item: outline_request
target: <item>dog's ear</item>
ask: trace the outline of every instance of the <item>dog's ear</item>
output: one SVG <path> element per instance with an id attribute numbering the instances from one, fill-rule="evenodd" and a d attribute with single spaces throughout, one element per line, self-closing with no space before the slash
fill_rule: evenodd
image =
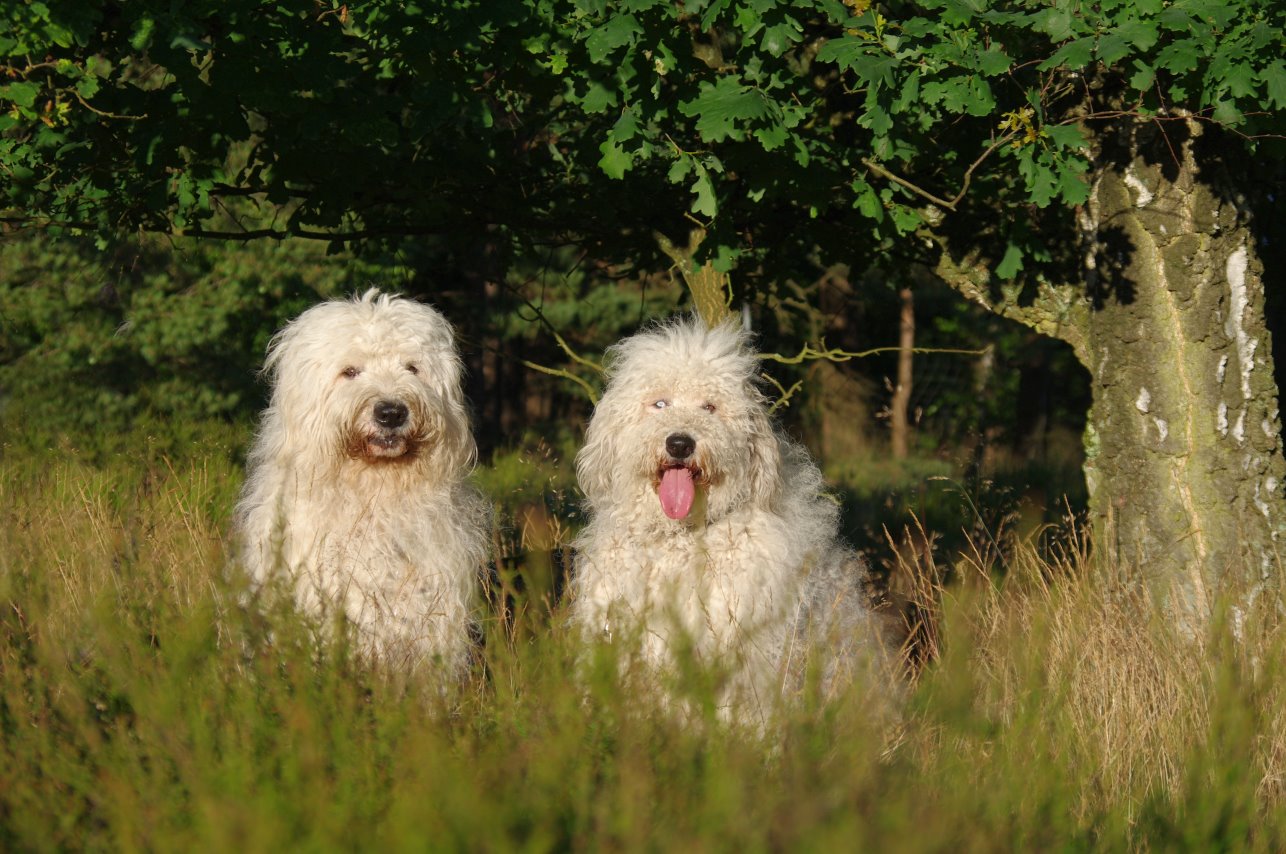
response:
<path id="1" fill-rule="evenodd" d="M 750 451 L 750 472 L 751 496 L 756 506 L 766 510 L 773 506 L 782 487 L 782 454 L 780 442 L 765 411 L 760 407 L 756 407 L 751 418 Z"/>
<path id="2" fill-rule="evenodd" d="M 450 417 L 454 425 L 449 432 L 448 443 L 449 471 L 471 471 L 477 460 L 477 448 L 467 410 L 462 402 L 456 403 L 452 402 Z"/>
<path id="3" fill-rule="evenodd" d="M 462 386 L 463 365 L 453 353 L 441 358 L 448 372 L 449 378 L 444 388 L 440 390 L 444 406 L 441 415 L 443 421 L 440 439 L 442 446 L 439 453 L 443 477 L 447 477 L 453 474 L 472 470 L 477 461 L 477 450 L 468 407 L 465 401 Z"/>
<path id="4" fill-rule="evenodd" d="M 591 505 L 600 505 L 608 501 L 615 487 L 615 472 L 619 465 L 616 438 L 618 431 L 611 426 L 611 402 L 605 398 L 598 406 L 587 428 L 585 444 L 578 453 L 576 459 L 576 468 L 578 484 Z"/>

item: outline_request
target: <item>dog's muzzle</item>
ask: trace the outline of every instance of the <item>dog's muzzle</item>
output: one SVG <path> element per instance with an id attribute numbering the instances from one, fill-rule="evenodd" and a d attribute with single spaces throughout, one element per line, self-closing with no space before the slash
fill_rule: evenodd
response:
<path id="1" fill-rule="evenodd" d="M 350 448 L 351 456 L 374 461 L 399 460 L 408 455 L 414 444 L 408 430 L 410 411 L 406 403 L 393 399 L 380 399 L 371 406 L 371 418 L 375 429 L 356 437 Z"/>

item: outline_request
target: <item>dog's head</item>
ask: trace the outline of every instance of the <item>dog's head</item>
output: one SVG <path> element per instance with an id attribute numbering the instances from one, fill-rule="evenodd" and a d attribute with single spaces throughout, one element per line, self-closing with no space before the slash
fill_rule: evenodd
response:
<path id="1" fill-rule="evenodd" d="M 274 385 L 269 415 L 278 419 L 282 445 L 302 453 L 313 453 L 379 467 L 415 467 L 443 478 L 466 469 L 476 454 L 461 390 L 462 367 L 449 323 L 432 307 L 372 290 L 357 298 L 324 302 L 304 312 L 273 337 L 264 366 Z"/>
<path id="2" fill-rule="evenodd" d="M 683 319 L 627 338 L 608 352 L 608 386 L 591 419 L 584 447 L 577 458 L 578 481 L 590 502 L 597 508 L 637 501 L 643 487 L 655 494 L 651 507 L 673 520 L 687 520 L 699 498 L 704 500 L 707 518 L 716 518 L 743 506 L 771 507 L 781 487 L 781 451 L 757 385 L 757 358 L 748 345 L 747 334 L 731 324 L 708 329 L 697 319 Z"/>

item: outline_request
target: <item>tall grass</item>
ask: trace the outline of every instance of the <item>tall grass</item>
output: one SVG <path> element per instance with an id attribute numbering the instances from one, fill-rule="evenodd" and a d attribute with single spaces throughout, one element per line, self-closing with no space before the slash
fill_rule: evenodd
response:
<path id="1" fill-rule="evenodd" d="M 1019 848 L 1228 848 L 1280 851 L 1286 839 L 1282 801 L 1286 738 L 1282 642 L 1272 614 L 1243 617 L 1235 634 L 1220 622 L 1205 639 L 1183 639 L 1141 598 L 1132 568 L 1095 565 L 1086 543 L 1071 536 L 1052 552 L 1015 545 L 1001 574 L 982 559 L 955 569 L 960 581 L 944 590 L 929 587 L 936 658 L 920 673 L 896 725 L 875 721 L 860 690 L 830 705 L 802 708 L 766 737 L 650 712 L 637 687 L 621 686 L 605 653 L 578 676 L 576 651 L 544 606 L 514 609 L 527 623 L 515 629 L 492 620 L 483 658 L 470 680 L 448 691 L 366 665 L 289 613 L 259 614 L 225 576 L 221 541 L 240 473 L 217 446 L 174 465 L 144 453 L 94 468 L 66 452 L 7 454 L 0 468 L 0 850 L 74 848 L 265 850 L 288 848 L 648 849 L 989 850 Z"/>

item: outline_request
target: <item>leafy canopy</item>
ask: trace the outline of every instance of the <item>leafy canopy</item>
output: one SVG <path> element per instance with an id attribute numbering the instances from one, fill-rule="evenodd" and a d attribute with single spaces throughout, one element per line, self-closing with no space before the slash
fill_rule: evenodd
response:
<path id="1" fill-rule="evenodd" d="M 106 231 L 133 228 L 238 237 L 293 234 L 344 239 L 499 227 L 525 239 L 646 244 L 650 228 L 677 229 L 687 217 L 714 235 L 703 248 L 725 270 L 740 256 L 789 241 L 884 251 L 926 225 L 926 210 L 951 211 L 982 201 L 1020 236 L 1027 208 L 1084 202 L 1090 154 L 1085 131 L 1128 114 L 1165 123 L 1188 117 L 1230 128 L 1261 154 L 1275 153 L 1264 140 L 1283 131 L 1286 71 L 1283 6 L 1270 0 L 1108 0 L 1090 7 L 1070 0 L 932 0 L 874 5 L 867 0 L 626 0 L 484 0 L 424 5 L 383 0 L 360 4 L 97 2 L 10 3 L 0 19 L 0 162 L 8 178 L 4 217 L 12 222 Z M 1035 242 L 1014 239 L 997 272 L 1013 274 Z M 793 225 L 808 225 L 808 239 L 795 238 Z"/>

